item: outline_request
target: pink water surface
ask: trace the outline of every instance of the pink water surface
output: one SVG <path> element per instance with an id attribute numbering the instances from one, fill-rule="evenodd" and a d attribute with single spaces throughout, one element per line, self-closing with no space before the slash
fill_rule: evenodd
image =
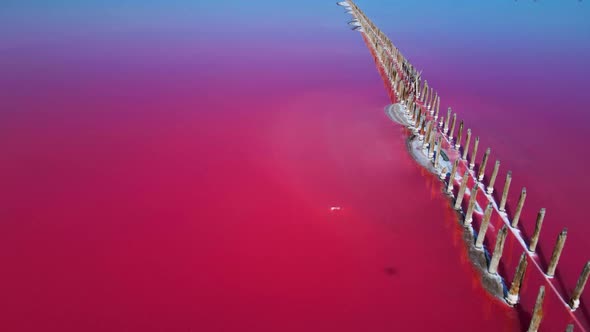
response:
<path id="1" fill-rule="evenodd" d="M 77 32 L 74 25 L 63 34 L 52 30 L 9 40 L 3 49 L 0 66 L 0 221 L 0 329 L 7 331 L 387 331 L 403 330 L 430 331 L 515 331 L 520 325 L 518 313 L 487 294 L 468 258 L 454 212 L 440 192 L 442 184 L 416 164 L 405 150 L 406 131 L 388 119 L 382 109 L 390 101 L 360 34 L 348 30 L 341 12 L 332 4 L 315 3 L 308 8 L 315 16 L 301 16 L 309 27 L 293 34 L 297 20 L 272 23 L 290 38 L 270 33 L 264 23 L 243 22 L 255 32 L 238 28 L 199 34 L 194 29 L 136 31 L 136 22 Z"/>

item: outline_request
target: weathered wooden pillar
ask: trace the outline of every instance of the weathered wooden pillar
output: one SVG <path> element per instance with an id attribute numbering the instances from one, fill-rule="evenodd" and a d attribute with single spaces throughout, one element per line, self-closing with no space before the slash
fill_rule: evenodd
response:
<path id="1" fill-rule="evenodd" d="M 434 164 L 435 169 L 437 168 L 439 163 L 441 151 L 442 139 L 440 136 L 439 139 L 437 141 L 437 149 Z"/>
<path id="2" fill-rule="evenodd" d="M 439 97 L 437 92 L 436 94 L 433 101 L 432 100 L 432 104 L 430 110 L 430 114 L 433 115 L 435 111 L 436 105 L 436 103 Z"/>
<path id="3" fill-rule="evenodd" d="M 498 160 L 497 160 L 494 166 L 494 168 L 488 185 L 486 189 L 487 190 L 487 194 L 491 195 L 493 193 L 494 187 L 495 182 L 497 177 L 500 165 L 500 161 Z"/>
<path id="4" fill-rule="evenodd" d="M 557 241 L 553 252 L 551 257 L 547 271 L 547 275 L 552 278 L 555 274 L 555 271 L 561 254 L 567 237 L 567 228 L 564 228 L 557 238 Z"/>
<path id="5" fill-rule="evenodd" d="M 434 151 L 435 145 L 434 147 L 435 137 L 437 135 L 433 134 L 432 133 L 430 140 L 428 154 L 428 158 L 431 159 L 434 157 Z"/>
<path id="6" fill-rule="evenodd" d="M 459 159 L 456 159 L 453 164 L 453 165 L 450 176 L 447 186 L 447 191 L 448 193 L 452 193 L 453 186 L 454 180 L 456 173 L 459 161 Z"/>
<path id="7" fill-rule="evenodd" d="M 479 249 L 483 248 L 483 243 L 485 239 L 485 235 L 487 231 L 493 209 L 493 203 L 490 202 L 487 206 L 485 210 L 481 225 L 478 233 L 475 246 L 478 250 Z"/>
<path id="8" fill-rule="evenodd" d="M 486 165 L 491 151 L 491 148 L 487 148 L 484 154 L 483 159 L 478 172 L 478 181 L 482 181 L 483 179 L 484 178 Z"/>
<path id="9" fill-rule="evenodd" d="M 471 129 L 467 129 L 466 142 L 463 150 L 462 159 L 466 160 L 467 154 L 469 149 L 471 137 Z"/>
<path id="10" fill-rule="evenodd" d="M 427 148 L 431 133 L 432 127 L 432 123 L 433 122 L 429 121 L 426 127 L 428 127 L 427 128 L 424 139 L 423 144 L 423 149 L 425 149 Z"/>
<path id="11" fill-rule="evenodd" d="M 452 143 L 453 137 L 456 123 L 456 119 L 457 115 L 455 112 L 453 115 L 451 128 L 450 131 L 449 136 L 449 140 L 451 141 L 451 145 Z"/>
<path id="12" fill-rule="evenodd" d="M 479 188 L 478 184 L 476 182 L 470 193 L 470 198 L 467 211 L 465 215 L 464 223 L 464 227 L 469 227 L 472 223 L 473 217 L 473 212 L 477 199 L 477 195 Z"/>
<path id="13" fill-rule="evenodd" d="M 511 171 L 508 171 L 507 175 L 500 204 L 499 209 L 501 212 L 505 212 L 505 207 L 510 186 L 512 175 Z"/>
<path id="14" fill-rule="evenodd" d="M 522 210 L 526 197 L 527 193 L 526 191 L 526 187 L 522 189 L 517 206 L 511 225 L 514 228 L 516 228 L 518 224 L 519 220 Z"/>
<path id="15" fill-rule="evenodd" d="M 463 119 L 460 123 L 458 132 L 457 139 L 455 145 L 455 149 L 459 150 L 461 145 L 462 135 L 464 124 Z"/>
<path id="16" fill-rule="evenodd" d="M 505 224 L 497 235 L 496 243 L 488 271 L 492 274 L 497 274 L 497 270 L 503 251 L 508 229 Z"/>
<path id="17" fill-rule="evenodd" d="M 578 280 L 575 288 L 570 299 L 569 304 L 572 310 L 576 310 L 579 306 L 580 302 L 579 300 L 589 277 L 590 273 L 590 261 L 585 264 L 585 265 L 581 274 Z"/>
<path id="18" fill-rule="evenodd" d="M 541 208 L 537 215 L 536 224 L 531 240 L 529 246 L 529 251 L 534 252 L 536 248 L 538 241 L 544 218 L 546 212 L 546 208 Z"/>
<path id="19" fill-rule="evenodd" d="M 528 331 L 526 332 L 537 332 L 539 328 L 541 321 L 543 317 L 543 311 L 542 307 L 545 294 L 545 286 L 541 286 L 539 291 L 533 311 L 533 316 L 532 316 Z"/>
<path id="20" fill-rule="evenodd" d="M 519 293 L 524 276 L 527 266 L 528 262 L 526 258 L 527 254 L 523 252 L 520 258 L 519 263 L 512 282 L 510 289 L 507 294 L 505 298 L 508 304 L 512 305 L 512 306 L 517 304 L 519 299 Z"/>
<path id="21" fill-rule="evenodd" d="M 462 179 L 458 193 L 455 202 L 454 208 L 457 210 L 461 209 L 461 205 L 466 188 L 468 180 L 469 172 L 466 170 L 462 178 Z"/>
<path id="22" fill-rule="evenodd" d="M 474 144 L 474 148 L 473 149 L 472 154 L 470 157 L 469 169 L 472 170 L 474 169 L 475 163 L 478 147 L 479 141 L 479 137 L 476 137 Z"/>
<path id="23" fill-rule="evenodd" d="M 445 135 L 448 133 L 450 118 L 451 113 L 452 111 L 450 107 L 449 107 L 447 111 L 447 114 L 444 127 L 443 132 Z"/>
<path id="24" fill-rule="evenodd" d="M 434 115 L 435 120 L 437 120 L 439 115 L 440 103 L 440 97 L 439 95 L 436 102 L 436 106 L 435 117 Z"/>

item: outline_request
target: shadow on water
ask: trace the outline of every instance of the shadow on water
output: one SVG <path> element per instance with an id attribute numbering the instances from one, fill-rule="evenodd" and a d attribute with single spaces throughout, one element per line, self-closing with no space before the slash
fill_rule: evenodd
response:
<path id="1" fill-rule="evenodd" d="M 387 274 L 389 276 L 394 276 L 398 274 L 398 270 L 394 267 L 386 267 L 384 270 L 385 274 Z"/>

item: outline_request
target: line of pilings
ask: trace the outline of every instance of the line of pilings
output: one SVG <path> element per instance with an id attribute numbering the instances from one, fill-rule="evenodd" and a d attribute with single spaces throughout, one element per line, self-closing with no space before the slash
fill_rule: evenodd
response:
<path id="1" fill-rule="evenodd" d="M 511 220 L 506 211 L 506 206 L 512 178 L 512 172 L 508 171 L 503 187 L 500 203 L 496 202 L 492 196 L 500 165 L 500 161 L 496 159 L 491 176 L 487 182 L 487 186 L 483 184 L 486 166 L 492 150 L 487 147 L 476 172 L 474 171 L 480 139 L 476 137 L 470 154 L 469 152 L 472 136 L 471 128 L 467 128 L 465 142 L 462 146 L 464 120 L 460 121 L 457 134 L 455 134 L 457 115 L 449 107 L 446 116 L 439 116 L 440 104 L 440 95 L 430 86 L 426 80 L 422 81 L 421 73 L 408 61 L 382 31 L 381 32 L 351 0 L 342 3 L 356 19 L 374 52 L 397 99 L 405 109 L 415 132 L 423 141 L 423 147 L 426 151 L 430 160 L 436 155 L 433 161 L 436 170 L 443 140 L 447 142 L 450 149 L 457 149 L 459 157 L 453 162 L 450 177 L 446 181 L 446 167 L 439 175 L 446 183 L 446 191 L 452 195 L 453 185 L 457 178 L 458 164 L 462 162 L 467 170 L 463 174 L 455 201 L 455 209 L 461 210 L 461 202 L 467 190 L 471 194 L 463 224 L 472 230 L 472 216 L 478 191 L 483 191 L 488 201 L 474 247 L 485 251 L 484 240 L 487 232 L 491 214 L 494 210 L 500 215 L 505 225 L 497 234 L 495 246 L 488 267 L 488 273 L 496 274 L 501 260 L 504 244 L 509 231 L 524 248 L 519 264 L 505 295 L 505 300 L 510 306 L 518 303 L 522 284 L 529 261 L 543 274 L 549 287 L 570 310 L 572 319 L 580 330 L 585 330 L 573 313 L 579 306 L 581 296 L 590 274 L 590 261 L 585 265 L 574 290 L 566 302 L 551 281 L 555 274 L 558 262 L 564 247 L 568 229 L 563 230 L 557 238 L 547 269 L 543 269 L 534 258 L 537 245 L 546 210 L 541 208 L 538 214 L 534 231 L 528 245 L 517 228 L 527 195 L 526 188 L 522 188 L 516 208 Z M 542 305 L 546 287 L 541 285 L 528 331 L 538 331 L 543 316 Z M 469 176 L 475 181 L 474 187 L 468 190 L 466 186 Z"/>

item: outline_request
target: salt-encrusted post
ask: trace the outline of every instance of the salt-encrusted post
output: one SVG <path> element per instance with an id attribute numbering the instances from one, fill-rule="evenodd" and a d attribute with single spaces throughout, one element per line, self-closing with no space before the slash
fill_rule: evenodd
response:
<path id="1" fill-rule="evenodd" d="M 536 224 L 531 240 L 529 246 L 529 251 L 534 252 L 536 248 L 538 241 L 544 218 L 546 212 L 546 208 L 541 208 L 537 215 Z"/>
<path id="2" fill-rule="evenodd" d="M 452 111 L 450 107 L 449 107 L 447 111 L 447 114 L 444 126 L 443 133 L 446 135 L 448 132 L 449 128 L 450 116 Z"/>
<path id="3" fill-rule="evenodd" d="M 462 156 L 461 158 L 465 160 L 466 160 L 467 154 L 469 149 L 471 137 L 471 129 L 467 129 L 466 143 L 465 144 Z"/>
<path id="4" fill-rule="evenodd" d="M 458 211 L 461 207 L 461 205 L 466 188 L 469 174 L 469 170 L 466 170 L 463 176 L 458 194 L 457 195 L 454 207 Z"/>
<path id="5" fill-rule="evenodd" d="M 487 148 L 484 154 L 482 162 L 479 169 L 478 176 L 478 181 L 482 181 L 485 174 L 485 170 L 486 166 L 491 150 L 490 148 Z"/>
<path id="6" fill-rule="evenodd" d="M 422 102 L 426 93 L 426 89 L 428 88 L 428 83 L 425 79 L 423 86 L 422 91 L 420 95 L 420 101 Z"/>
<path id="7" fill-rule="evenodd" d="M 488 271 L 492 274 L 497 274 L 497 270 L 503 251 L 508 229 L 505 224 L 497 235 L 496 243 Z"/>
<path id="8" fill-rule="evenodd" d="M 491 195 L 493 193 L 494 187 L 495 182 L 497 177 L 500 165 L 500 161 L 498 160 L 497 160 L 494 166 L 494 168 L 488 185 L 486 189 L 487 190 L 487 194 Z"/>
<path id="9" fill-rule="evenodd" d="M 438 96 L 436 103 L 436 110 L 435 112 L 434 119 L 437 120 L 439 115 L 440 103 L 440 96 Z"/>
<path id="10" fill-rule="evenodd" d="M 448 193 L 452 193 L 454 180 L 456 173 L 459 161 L 459 159 L 456 159 L 453 164 L 452 170 L 450 176 L 447 187 L 447 191 Z"/>
<path id="11" fill-rule="evenodd" d="M 457 139 L 455 145 L 455 149 L 459 150 L 459 149 L 461 145 L 462 135 L 464 124 L 463 119 L 460 123 L 458 132 Z"/>
<path id="12" fill-rule="evenodd" d="M 493 203 L 490 202 L 487 206 L 485 210 L 481 225 L 477 236 L 475 247 L 479 249 L 483 248 L 483 243 L 485 239 L 485 235 L 487 231 L 493 209 Z"/>
<path id="13" fill-rule="evenodd" d="M 511 171 L 508 171 L 507 175 L 500 204 L 499 209 L 501 212 L 505 212 L 505 207 L 510 186 L 512 175 Z"/>
<path id="14" fill-rule="evenodd" d="M 514 228 L 516 228 L 518 224 L 519 220 L 522 210 L 526 197 L 527 193 L 526 191 L 526 187 L 522 189 L 520 197 L 517 206 L 511 225 Z"/>
<path id="15" fill-rule="evenodd" d="M 457 115 L 455 112 L 453 115 L 451 127 L 449 135 L 449 140 L 453 141 L 454 130 L 455 132 L 456 119 Z"/>
<path id="16" fill-rule="evenodd" d="M 564 228 L 560 234 L 559 235 L 553 252 L 549 264 L 547 271 L 547 275 L 551 277 L 553 277 L 555 274 L 556 267 L 558 263 L 561 254 L 567 237 L 567 228 Z"/>
<path id="17" fill-rule="evenodd" d="M 478 148 L 479 141 L 479 137 L 476 137 L 474 144 L 474 146 L 471 157 L 470 158 L 469 169 L 472 171 L 475 165 L 476 156 Z"/>
<path id="18" fill-rule="evenodd" d="M 441 152 L 442 138 L 443 137 L 439 137 L 439 138 L 437 141 L 437 148 L 436 155 L 434 163 L 435 170 L 438 166 Z"/>
<path id="19" fill-rule="evenodd" d="M 434 132 L 431 136 L 429 146 L 428 154 L 428 158 L 431 159 L 434 157 L 434 143 L 436 134 L 435 136 Z"/>
<path id="20" fill-rule="evenodd" d="M 543 311 L 542 307 L 545 294 L 545 286 L 541 286 L 537 297 L 533 312 L 533 315 L 527 332 L 537 332 L 543 317 Z"/>
<path id="21" fill-rule="evenodd" d="M 569 304 L 572 309 L 572 310 L 576 310 L 579 306 L 580 302 L 579 300 L 587 281 L 590 274 L 590 261 L 585 265 L 581 274 L 578 280 L 575 288 L 570 299 Z"/>
<path id="22" fill-rule="evenodd" d="M 479 187 L 476 182 L 470 193 L 470 199 L 468 204 L 468 208 L 466 214 L 465 213 L 464 227 L 469 227 L 471 224 L 473 219 L 472 217 L 475 204 L 477 200 L 477 195 Z"/>
<path id="23" fill-rule="evenodd" d="M 520 260 L 512 282 L 510 289 L 507 294 L 505 298 L 508 304 L 513 305 L 517 305 L 519 298 L 519 293 L 520 289 L 528 263 L 526 257 L 526 253 L 523 252 L 520 258 Z"/>
<path id="24" fill-rule="evenodd" d="M 433 124 L 432 121 L 429 121 L 427 125 L 427 128 L 424 140 L 423 146 L 424 150 L 427 146 L 430 139 L 430 136 L 432 132 L 432 128 Z"/>

